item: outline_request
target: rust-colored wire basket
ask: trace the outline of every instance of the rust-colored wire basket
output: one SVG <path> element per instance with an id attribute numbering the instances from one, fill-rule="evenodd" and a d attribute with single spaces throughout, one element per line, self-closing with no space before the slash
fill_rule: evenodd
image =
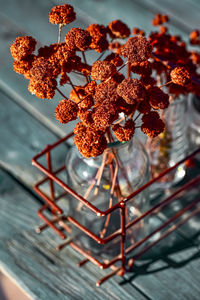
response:
<path id="1" fill-rule="evenodd" d="M 149 216 L 158 214 L 164 208 L 176 201 L 178 196 L 186 192 L 190 189 L 198 185 L 200 181 L 200 174 L 189 180 L 185 183 L 177 187 L 167 196 L 137 218 L 127 223 L 125 219 L 126 204 L 134 197 L 162 178 L 162 177 L 176 169 L 180 165 L 185 164 L 200 153 L 200 148 L 195 151 L 171 167 L 167 169 L 158 176 L 144 185 L 124 199 L 111 207 L 105 211 L 101 211 L 91 203 L 71 189 L 59 176 L 66 169 L 65 165 L 54 171 L 52 167 L 53 164 L 52 151 L 62 145 L 72 137 L 72 133 L 52 144 L 48 146 L 41 152 L 33 158 L 32 163 L 45 174 L 45 177 L 37 183 L 34 187 L 36 191 L 43 199 L 46 203 L 38 210 L 38 215 L 45 223 L 36 229 L 38 233 L 49 227 L 64 240 L 57 248 L 59 250 L 66 246 L 70 246 L 81 254 L 85 258 L 79 262 L 79 266 L 83 266 L 85 263 L 90 262 L 103 269 L 111 268 L 111 272 L 97 281 L 98 286 L 114 275 L 118 275 L 122 276 L 126 272 L 130 271 L 135 261 L 159 242 L 186 222 L 192 217 L 200 212 L 200 206 L 198 206 L 199 201 L 198 197 L 186 204 L 172 216 L 146 236 L 132 245 L 127 247 L 126 246 L 127 231 L 137 225 L 140 221 Z M 72 216 L 68 215 L 59 205 L 59 200 L 66 196 L 74 197 L 91 211 L 96 214 L 97 218 L 107 216 L 116 210 L 120 210 L 120 228 L 105 238 L 101 238 L 84 226 Z M 100 244 L 108 244 L 116 238 L 120 239 L 120 254 L 109 260 L 105 260 L 101 261 L 92 254 L 84 250 L 81 246 L 76 243 L 76 238 L 71 233 L 71 225 L 76 227 L 95 241 Z M 55 183 L 61 187 L 62 192 L 59 192 L 59 196 L 55 191 Z M 42 186 L 48 182 L 48 187 L 49 193 L 43 190 Z M 43 164 L 38 161 L 46 156 L 47 163 Z M 138 252 L 131 257 L 129 254 L 138 248 Z M 152 239 L 158 232 L 160 233 L 158 239 Z"/>

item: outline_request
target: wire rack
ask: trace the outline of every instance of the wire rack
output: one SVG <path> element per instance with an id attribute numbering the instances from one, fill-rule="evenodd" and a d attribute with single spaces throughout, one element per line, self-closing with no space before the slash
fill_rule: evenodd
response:
<path id="1" fill-rule="evenodd" d="M 177 200 L 177 196 L 191 188 L 198 185 L 200 181 L 200 174 L 178 187 L 168 196 L 145 212 L 137 218 L 127 223 L 125 217 L 126 206 L 131 199 L 152 185 L 166 175 L 174 170 L 179 166 L 191 160 L 200 153 L 200 148 L 195 151 L 171 167 L 167 169 L 158 176 L 147 183 L 121 201 L 104 211 L 100 210 L 94 205 L 78 194 L 59 178 L 59 174 L 65 170 L 65 165 L 54 171 L 52 167 L 53 160 L 52 155 L 52 151 L 70 139 L 74 135 L 71 132 L 70 134 L 51 145 L 47 145 L 46 148 L 33 158 L 32 164 L 42 171 L 46 175 L 43 179 L 36 183 L 34 187 L 35 191 L 41 196 L 45 203 L 38 211 L 38 216 L 42 219 L 44 223 L 36 229 L 38 233 L 42 232 L 45 228 L 50 228 L 64 241 L 58 245 L 57 249 L 60 250 L 66 246 L 70 246 L 81 254 L 84 258 L 78 263 L 79 267 L 83 266 L 85 263 L 90 262 L 102 269 L 106 269 L 110 268 L 111 272 L 107 274 L 96 282 L 97 287 L 98 286 L 114 275 L 122 276 L 131 270 L 135 260 L 139 259 L 142 255 L 155 246 L 159 242 L 185 223 L 191 218 L 200 212 L 200 206 L 198 206 L 200 199 L 195 199 L 179 210 L 171 217 L 146 236 L 129 247 L 126 246 L 127 231 L 137 225 L 140 221 L 149 216 L 158 214 L 163 208 Z M 101 238 L 83 225 L 77 220 L 73 216 L 67 215 L 65 211 L 59 205 L 59 200 L 68 196 L 75 198 L 95 214 L 97 218 L 107 216 L 117 210 L 120 210 L 120 228 L 105 238 Z M 108 244 L 112 245 L 111 241 L 117 238 L 120 239 L 120 254 L 109 260 L 100 260 L 76 243 L 76 238 L 71 236 L 71 225 L 75 226 L 84 234 L 88 236 L 98 243 L 103 245 Z M 62 192 L 57 196 L 55 190 L 55 183 L 61 187 Z M 49 193 L 43 192 L 42 186 L 48 182 Z M 130 258 L 130 253 L 139 248 L 137 253 Z M 158 239 L 151 239 L 156 233 L 160 233 Z M 46 164 L 38 162 L 46 156 Z"/>

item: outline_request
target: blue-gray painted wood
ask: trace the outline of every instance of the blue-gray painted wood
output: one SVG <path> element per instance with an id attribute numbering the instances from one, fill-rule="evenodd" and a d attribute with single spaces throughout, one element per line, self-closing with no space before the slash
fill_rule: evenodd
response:
<path id="1" fill-rule="evenodd" d="M 80 259 L 76 253 L 70 249 L 64 249 L 61 253 L 55 249 L 60 239 L 48 229 L 43 235 L 37 235 L 33 229 L 38 219 L 36 215 L 39 205 L 32 196 L 21 187 L 6 173 L 0 170 L 0 201 L 1 205 L 0 216 L 0 267 L 1 271 L 5 272 L 10 276 L 34 299 L 46 300 L 47 299 L 106 299 L 135 299 L 142 300 L 147 299 L 130 284 L 123 286 L 119 285 L 120 278 L 115 278 L 105 284 L 103 288 L 99 289 L 95 287 L 95 281 L 104 274 L 104 273 L 90 264 L 83 268 L 78 268 L 76 263 Z"/>

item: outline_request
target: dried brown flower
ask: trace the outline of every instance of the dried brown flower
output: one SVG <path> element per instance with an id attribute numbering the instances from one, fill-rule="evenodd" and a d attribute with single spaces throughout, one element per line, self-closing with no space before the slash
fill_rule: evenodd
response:
<path id="1" fill-rule="evenodd" d="M 62 99 L 57 106 L 55 110 L 55 116 L 57 120 L 59 120 L 60 123 L 65 124 L 71 121 L 76 119 L 77 117 L 78 109 L 78 105 L 72 101 L 68 99 L 69 100 L 63 99 Z"/>
<path id="2" fill-rule="evenodd" d="M 179 85 L 184 86 L 190 83 L 191 81 L 191 76 L 189 72 L 183 67 L 177 67 L 173 69 L 170 74 L 171 79 L 173 82 L 174 83 Z"/>
<path id="3" fill-rule="evenodd" d="M 107 80 L 109 81 L 103 82 L 98 85 L 97 86 L 95 90 L 94 99 L 95 101 L 100 103 L 104 101 L 104 100 L 117 101 L 119 97 L 119 96 L 117 93 L 117 83 L 111 80 Z"/>
<path id="4" fill-rule="evenodd" d="M 140 62 L 145 61 L 151 57 L 152 49 L 152 47 L 148 41 L 144 36 L 135 36 L 133 37 L 128 39 L 128 40 L 121 50 L 121 54 L 125 57 L 132 63 L 136 62 Z"/>
<path id="5" fill-rule="evenodd" d="M 152 108 L 157 109 L 166 109 L 169 105 L 169 98 L 168 94 L 164 93 L 159 87 L 153 86 L 155 87 L 150 87 L 147 91 L 147 95 L 149 100 L 149 104 L 150 104 Z"/>
<path id="6" fill-rule="evenodd" d="M 37 81 L 39 82 L 47 79 L 48 77 L 49 79 L 53 78 L 53 68 L 50 62 L 46 59 L 42 57 L 36 58 L 31 69 L 30 70 L 30 74 L 32 81 Z"/>
<path id="7" fill-rule="evenodd" d="M 104 128 L 102 129 L 109 127 L 118 117 L 118 113 L 117 109 L 116 104 L 108 100 L 106 100 L 98 106 L 92 116 L 95 124 L 97 128 Z"/>
<path id="8" fill-rule="evenodd" d="M 29 84 L 28 89 L 30 92 L 30 93 L 35 95 L 39 98 L 44 99 L 44 98 L 48 99 L 52 99 L 53 98 L 55 94 L 55 90 L 57 86 L 57 83 L 55 79 L 52 79 L 48 78 L 43 81 L 36 81 L 31 79 Z"/>
<path id="9" fill-rule="evenodd" d="M 88 83 L 85 87 L 85 92 L 89 94 L 94 95 L 97 84 L 95 81 L 92 81 Z"/>
<path id="10" fill-rule="evenodd" d="M 152 24 L 155 26 L 162 25 L 164 23 L 169 21 L 169 17 L 166 15 L 156 14 L 153 20 L 152 19 Z"/>
<path id="11" fill-rule="evenodd" d="M 143 101 L 145 99 L 146 93 L 144 86 L 141 83 L 138 79 L 124 79 L 117 87 L 117 91 L 118 95 L 122 97 L 128 104 L 134 104 L 137 102 Z"/>
<path id="12" fill-rule="evenodd" d="M 130 30 L 126 24 L 119 20 L 115 20 L 111 22 L 110 22 L 108 26 L 109 29 L 111 34 L 111 37 L 120 38 L 125 39 L 123 38 L 127 38 L 130 34 Z"/>
<path id="13" fill-rule="evenodd" d="M 78 105 L 79 109 L 87 110 L 91 108 L 94 104 L 94 101 L 92 96 L 90 95 L 86 96 L 81 102 L 80 101 Z"/>
<path id="14" fill-rule="evenodd" d="M 134 121 L 130 119 L 131 120 L 126 121 L 125 125 L 124 126 L 118 125 L 120 124 L 115 124 L 112 128 L 113 132 L 117 139 L 121 142 L 125 141 L 129 141 L 133 136 L 135 131 L 135 125 Z"/>
<path id="15" fill-rule="evenodd" d="M 142 30 L 136 27 L 134 29 L 133 27 L 132 34 L 135 35 L 140 35 L 145 36 L 145 32 Z"/>
<path id="16" fill-rule="evenodd" d="M 143 123 L 141 127 L 141 129 L 145 134 L 151 138 L 153 138 L 157 136 L 162 132 L 164 131 L 165 126 L 164 122 L 160 119 L 159 114 L 156 112 L 150 112 L 147 114 L 143 115 L 142 119 Z"/>
<path id="17" fill-rule="evenodd" d="M 33 55 L 27 55 L 25 59 L 21 60 L 15 60 L 13 64 L 13 68 L 16 73 L 22 74 L 26 74 L 26 76 L 27 76 L 29 72 L 32 67 L 33 62 L 35 58 L 35 56 Z"/>
<path id="18" fill-rule="evenodd" d="M 79 50 L 84 51 L 88 49 L 91 43 L 91 37 L 88 31 L 80 28 L 73 28 L 66 34 L 65 39 L 65 41 L 68 49 L 70 50 L 74 50 L 78 49 Z"/>
<path id="19" fill-rule="evenodd" d="M 96 51 L 100 53 L 108 49 L 108 42 L 106 38 L 107 30 L 103 25 L 95 24 L 90 24 L 87 28 L 86 30 L 89 32 L 92 38 L 92 41 L 90 45 L 90 48 L 95 50 Z"/>
<path id="20" fill-rule="evenodd" d="M 137 74 L 145 76 L 150 76 L 152 72 L 152 64 L 148 61 L 142 61 L 144 62 L 140 62 L 132 63 L 131 66 L 131 71 Z"/>
<path id="21" fill-rule="evenodd" d="M 119 55 L 115 53 L 112 53 L 108 55 L 105 59 L 105 61 L 108 61 L 117 67 L 121 66 L 122 64 L 123 66 L 123 61 Z"/>
<path id="22" fill-rule="evenodd" d="M 33 37 L 29 36 L 26 36 L 22 37 L 17 37 L 15 41 L 10 47 L 10 51 L 12 56 L 15 60 L 19 60 L 24 59 L 29 55 L 31 55 L 35 49 L 36 44 L 36 40 Z"/>
<path id="23" fill-rule="evenodd" d="M 108 79 L 108 78 L 116 73 L 116 68 L 113 64 L 108 61 L 95 61 L 92 66 L 91 75 L 93 80 L 100 80 L 102 81 Z"/>
<path id="24" fill-rule="evenodd" d="M 107 147 L 107 142 L 103 132 L 99 131 L 91 131 L 88 129 L 85 131 L 82 130 L 82 128 L 81 126 L 79 130 L 77 127 L 76 132 L 76 134 L 74 138 L 75 145 L 76 145 L 80 153 L 84 156 L 88 158 L 91 157 L 95 157 L 101 155 L 103 152 Z"/>
<path id="25" fill-rule="evenodd" d="M 71 5 L 67 4 L 63 4 L 65 5 L 60 5 L 54 6 L 49 14 L 49 21 L 53 24 L 60 24 L 65 25 L 70 23 L 74 21 L 76 17 L 76 12 L 75 14 L 74 9 Z"/>

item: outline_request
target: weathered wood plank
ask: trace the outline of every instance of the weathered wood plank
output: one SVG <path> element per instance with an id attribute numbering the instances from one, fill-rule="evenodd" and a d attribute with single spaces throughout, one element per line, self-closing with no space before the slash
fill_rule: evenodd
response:
<path id="1" fill-rule="evenodd" d="M 0 103 L 1 107 L 0 112 L 0 135 L 1 139 L 0 148 L 0 164 L 6 169 L 10 171 L 13 175 L 21 180 L 28 186 L 32 186 L 37 180 L 41 179 L 41 172 L 31 165 L 32 157 L 45 148 L 46 144 L 52 143 L 56 141 L 57 137 L 44 126 L 25 111 L 8 97 L 0 91 Z M 63 146 L 56 152 L 54 164 L 59 168 L 65 159 L 65 146 Z"/>
<path id="2" fill-rule="evenodd" d="M 7 174 L 0 170 L 0 200 L 1 204 L 0 219 L 0 269 L 8 274 L 34 299 L 86 299 L 135 299 L 144 300 L 145 298 L 130 283 L 123 287 L 118 284 L 119 280 L 115 278 L 106 283 L 103 288 L 99 289 L 95 287 L 95 282 L 99 276 L 103 276 L 103 272 L 95 268 L 90 263 L 86 268 L 79 269 L 76 264 L 78 258 L 74 251 L 66 249 L 62 252 L 58 252 L 55 248 L 59 240 L 51 231 L 47 230 L 44 235 L 37 235 L 34 231 L 33 226 L 37 222 L 36 213 L 39 205 L 36 203 L 34 198 L 26 192 L 14 181 Z"/>

